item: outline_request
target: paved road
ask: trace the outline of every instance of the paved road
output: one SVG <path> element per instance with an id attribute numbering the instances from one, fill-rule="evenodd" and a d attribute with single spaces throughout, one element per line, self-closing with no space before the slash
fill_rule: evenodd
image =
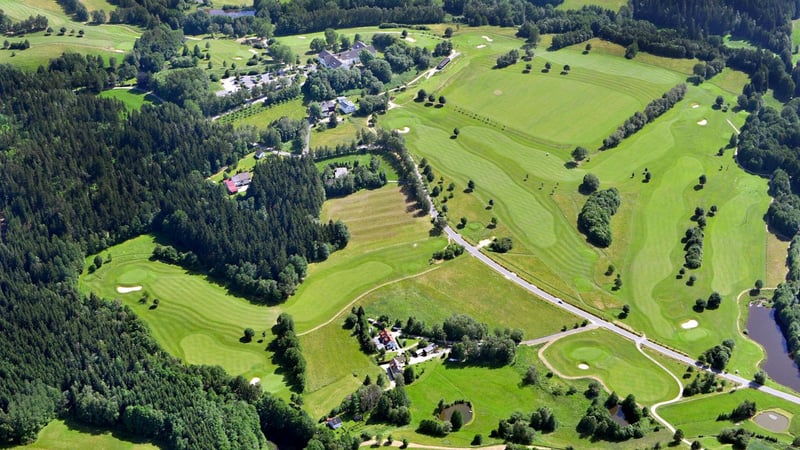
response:
<path id="1" fill-rule="evenodd" d="M 684 354 L 649 340 L 643 335 L 639 335 L 568 303 L 562 299 L 543 290 L 518 276 L 490 258 L 476 247 L 467 242 L 459 233 L 447 225 L 442 229 L 451 240 L 463 246 L 465 251 L 510 281 L 531 293 L 560 308 L 564 309 L 598 327 L 606 329 L 633 342 L 642 347 L 646 347 L 670 358 L 706 371 L 716 373 L 718 377 L 725 379 L 742 387 L 750 387 L 771 395 L 796 404 L 800 404 L 800 397 L 774 389 L 770 387 L 752 384 L 751 380 L 729 373 L 714 371 L 706 367 L 697 366 L 697 360 Z M 434 219 L 439 215 L 432 205 L 429 215 Z M 415 166 L 416 175 L 422 181 L 421 175 Z"/>

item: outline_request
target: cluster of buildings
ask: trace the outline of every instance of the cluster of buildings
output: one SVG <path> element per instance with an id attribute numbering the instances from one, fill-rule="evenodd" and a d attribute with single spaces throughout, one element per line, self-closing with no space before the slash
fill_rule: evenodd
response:
<path id="1" fill-rule="evenodd" d="M 251 181 L 252 177 L 250 172 L 243 172 L 233 176 L 228 179 L 224 180 L 223 182 L 227 190 L 228 194 L 232 195 L 237 193 L 246 191 Z"/>
<path id="2" fill-rule="evenodd" d="M 324 50 L 318 54 L 318 60 L 321 65 L 330 69 L 344 68 L 347 69 L 360 62 L 360 56 L 362 51 L 366 51 L 373 55 L 378 54 L 372 45 L 368 45 L 359 40 L 354 42 L 350 49 L 339 53 L 332 53 L 327 50 Z"/>

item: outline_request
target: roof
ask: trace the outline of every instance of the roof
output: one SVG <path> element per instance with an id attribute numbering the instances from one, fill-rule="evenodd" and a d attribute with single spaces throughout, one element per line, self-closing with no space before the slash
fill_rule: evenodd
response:
<path id="1" fill-rule="evenodd" d="M 327 424 L 330 428 L 335 430 L 339 428 L 343 425 L 342 421 L 340 417 L 335 417 L 327 419 Z"/>
<path id="2" fill-rule="evenodd" d="M 265 157 L 266 155 L 267 154 L 263 151 L 259 151 L 255 153 L 254 157 L 257 159 L 261 159 Z"/>
<path id="3" fill-rule="evenodd" d="M 344 64 L 339 60 L 337 56 L 333 54 L 326 50 L 321 51 L 318 56 L 318 57 L 323 64 L 331 69 L 335 69 L 340 67 Z"/>
<path id="4" fill-rule="evenodd" d="M 349 50 L 334 54 L 325 49 L 317 55 L 319 59 L 325 66 L 334 69 L 341 67 L 348 67 L 360 59 L 360 55 L 362 51 L 367 51 L 374 55 L 377 53 L 373 45 L 368 45 L 361 41 L 355 41 Z"/>
<path id="5" fill-rule="evenodd" d="M 242 172 L 231 177 L 231 181 L 237 186 L 240 186 L 249 184 L 251 180 L 251 174 L 248 172 Z"/>
<path id="6" fill-rule="evenodd" d="M 339 167 L 334 170 L 334 178 L 340 178 L 348 175 L 348 171 L 349 172 L 347 167 Z"/>
<path id="7" fill-rule="evenodd" d="M 228 179 L 223 181 L 229 194 L 234 194 L 238 192 L 238 189 L 235 184 L 232 180 Z"/>
<path id="8" fill-rule="evenodd" d="M 356 109 L 356 107 L 354 103 L 345 97 L 337 97 L 337 102 L 338 100 L 339 105 L 343 112 L 348 113 L 354 112 Z"/>

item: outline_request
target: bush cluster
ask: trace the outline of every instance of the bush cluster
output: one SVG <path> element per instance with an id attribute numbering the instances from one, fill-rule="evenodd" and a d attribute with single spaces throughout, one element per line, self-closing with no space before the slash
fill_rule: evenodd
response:
<path id="1" fill-rule="evenodd" d="M 620 204 L 619 191 L 615 188 L 608 189 L 596 192 L 590 195 L 578 216 L 578 229 L 587 236 L 589 242 L 598 247 L 607 247 L 611 244 L 612 236 L 610 225 L 611 218 L 616 212 Z"/>

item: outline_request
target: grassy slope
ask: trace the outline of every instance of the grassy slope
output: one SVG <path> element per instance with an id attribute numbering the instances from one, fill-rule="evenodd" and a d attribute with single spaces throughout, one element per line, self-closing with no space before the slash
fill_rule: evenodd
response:
<path id="1" fill-rule="evenodd" d="M 106 98 L 114 98 L 123 102 L 128 110 L 139 110 L 145 103 L 150 104 L 156 103 L 157 99 L 144 91 L 135 88 L 133 89 L 113 89 L 101 92 L 98 96 Z"/>
<path id="2" fill-rule="evenodd" d="M 53 420 L 39 432 L 37 441 L 29 445 L 15 448 L 22 449 L 71 450 L 78 448 L 114 450 L 149 450 L 160 448 L 152 444 L 137 440 L 132 440 L 127 436 L 78 424 L 68 424 L 61 420 Z"/>
<path id="3" fill-rule="evenodd" d="M 6 50 L 0 51 L 0 63 L 9 63 L 30 70 L 36 69 L 40 65 L 46 65 L 47 61 L 69 50 L 87 54 L 102 55 L 106 58 L 115 57 L 121 62 L 123 52 L 132 49 L 135 40 L 142 32 L 133 26 L 105 24 L 98 26 L 88 25 L 74 21 L 64 13 L 62 8 L 54 1 L 42 0 L 32 0 L 23 2 L 10 0 L 0 0 L 0 8 L 15 20 L 21 20 L 33 15 L 41 14 L 48 18 L 49 25 L 55 32 L 50 36 L 44 36 L 44 32 L 31 33 L 24 37 L 31 42 L 31 48 L 16 52 L 16 56 L 12 57 L 11 52 Z M 100 6 L 108 12 L 114 8 L 103 1 L 97 0 L 91 4 L 96 7 Z M 58 37 L 58 29 L 63 26 L 67 28 L 67 34 Z M 79 39 L 77 32 L 82 28 L 85 32 L 85 36 Z M 75 29 L 75 34 L 70 36 L 69 31 Z"/>
<path id="4" fill-rule="evenodd" d="M 648 405 L 674 398 L 678 393 L 677 383 L 662 369 L 657 366 L 638 351 L 633 343 L 605 330 L 599 329 L 564 337 L 556 341 L 544 350 L 543 357 L 559 372 L 570 377 L 591 376 L 601 379 L 606 386 L 623 397 L 629 394 L 634 394 L 638 402 Z M 578 364 L 588 364 L 589 370 L 583 370 L 578 368 Z"/>
<path id="5" fill-rule="evenodd" d="M 623 303 L 631 304 L 634 312 L 628 322 L 649 336 L 696 354 L 736 334 L 737 309 L 731 299 L 754 280 L 765 276 L 767 235 L 761 218 L 769 203 L 765 180 L 744 174 L 732 161 L 730 150 L 723 159 L 713 155 L 726 144 L 732 130 L 725 119 L 741 124 L 745 115 L 710 110 L 710 105 L 719 93 L 732 102 L 735 92 L 725 91 L 711 82 L 690 88 L 685 101 L 615 149 L 591 155 L 591 160 L 572 170 L 565 168 L 570 148 L 579 143 L 595 148 L 608 133 L 608 123 L 593 120 L 599 114 L 573 115 L 569 111 L 584 108 L 583 104 L 602 105 L 609 89 L 622 90 L 636 102 L 630 110 L 609 111 L 602 107 L 603 115 L 613 116 L 612 127 L 685 78 L 692 61 L 678 62 L 650 57 L 629 61 L 615 55 L 622 49 L 605 44 L 588 55 L 581 55 L 582 46 L 537 54 L 531 74 L 522 74 L 520 65 L 501 70 L 489 70 L 496 56 L 517 43 L 490 28 L 456 35 L 457 48 L 465 54 L 443 73 L 420 86 L 449 98 L 445 109 L 427 108 L 410 100 L 417 87 L 397 99 L 402 106 L 390 111 L 382 123 L 393 128 L 411 127 L 406 137 L 412 151 L 428 158 L 437 174 L 459 186 L 448 204 L 451 218 L 467 217 L 471 224 L 463 231 L 473 242 L 493 235 L 513 235 L 516 248 L 500 260 L 538 284 L 593 308 L 610 309 L 608 317 L 613 317 Z M 586 171 L 598 174 L 603 187 L 616 186 L 623 195 L 623 206 L 612 223 L 615 243 L 607 250 L 593 249 L 575 229 L 576 216 L 585 199 L 575 191 Z M 680 242 L 695 206 L 708 207 L 715 203 L 720 209 L 718 216 L 708 221 L 704 266 L 697 272 L 698 283 L 690 289 L 674 277 L 684 260 Z M 541 110 L 551 111 L 570 127 L 568 132 L 556 126 L 538 130 L 534 138 L 501 130 L 505 123 L 517 129 L 532 130 L 538 125 L 527 118 L 541 115 Z M 715 289 L 726 297 L 722 308 L 699 317 L 690 309 L 696 297 L 707 297 Z M 732 364 L 749 373 L 761 355 L 758 348 L 741 340 Z M 526 90 L 535 90 L 551 102 L 555 96 L 530 85 L 546 79 L 550 90 L 561 96 L 555 108 L 527 97 Z M 610 262 L 621 270 L 625 287 L 617 293 L 610 292 L 610 279 L 601 274 Z M 458 112 L 457 106 L 475 112 L 490 107 L 496 126 Z M 557 69 L 566 63 L 573 67 L 568 76 L 538 71 L 547 59 Z M 731 90 L 740 78 L 727 71 L 720 75 L 720 85 Z M 702 191 L 692 190 L 698 176 L 705 172 L 710 182 Z M 691 317 L 700 321 L 700 327 L 687 332 L 678 325 Z M 475 180 L 478 188 L 471 195 L 460 193 L 469 178 Z M 655 175 L 651 184 L 641 184 L 641 172 L 647 167 Z M 493 214 L 500 218 L 500 226 L 490 232 L 484 227 Z M 458 139 L 449 139 L 454 126 L 462 129 Z M 595 81 L 600 85 L 594 92 L 581 88 Z M 460 79 L 467 79 L 477 88 L 467 91 Z M 516 98 L 524 98 L 543 107 L 526 106 Z M 484 209 L 489 199 L 495 199 L 494 211 Z M 704 128 L 695 123 L 703 119 L 709 122 Z M 490 44 L 479 36 L 487 35 L 493 39 Z M 499 85 L 505 94 L 494 95 Z"/>
<path id="6" fill-rule="evenodd" d="M 147 322 L 155 338 L 165 350 L 189 363 L 220 365 L 230 374 L 261 378 L 263 386 L 272 391 L 283 388 L 282 377 L 274 374 L 275 367 L 270 364 L 268 354 L 264 351 L 265 343 L 252 342 L 244 344 L 239 341 L 245 327 L 250 327 L 257 331 L 257 339 L 263 330 L 268 333 L 278 314 L 277 310 L 252 304 L 245 300 L 228 294 L 225 289 L 199 275 L 191 274 L 179 267 L 149 260 L 156 241 L 150 236 L 142 236 L 113 247 L 103 254 L 111 253 L 113 262 L 105 264 L 93 274 L 86 274 L 80 279 L 83 291 L 92 291 L 106 298 L 119 298 L 143 319 Z M 139 300 L 145 291 L 161 301 L 157 309 L 149 309 L 150 305 L 139 304 Z M 144 291 L 121 294 L 116 292 L 116 286 L 142 286 Z"/>
<path id="7" fill-rule="evenodd" d="M 302 119 L 305 115 L 305 108 L 299 98 L 291 101 L 267 107 L 262 104 L 257 104 L 240 112 L 236 112 L 223 116 L 219 121 L 225 123 L 232 122 L 236 127 L 247 126 L 253 126 L 264 130 L 271 122 L 279 119 L 285 116 L 294 119 Z"/>

